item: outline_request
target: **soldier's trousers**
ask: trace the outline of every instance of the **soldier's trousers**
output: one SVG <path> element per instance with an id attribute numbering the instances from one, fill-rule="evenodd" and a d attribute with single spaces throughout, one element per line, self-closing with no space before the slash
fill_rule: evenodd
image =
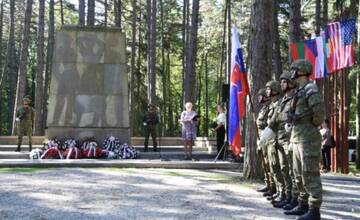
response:
<path id="1" fill-rule="evenodd" d="M 275 184 L 274 180 L 271 175 L 270 171 L 270 167 L 268 154 L 267 149 L 267 144 L 264 144 L 261 150 L 263 156 L 264 162 L 263 161 L 264 175 L 264 179 L 265 183 L 268 187 L 275 188 Z"/>
<path id="2" fill-rule="evenodd" d="M 280 188 L 280 192 L 285 192 L 286 191 L 285 182 L 280 170 L 280 164 L 278 152 L 277 150 L 275 141 L 271 141 L 270 143 L 269 141 L 267 148 L 268 154 L 267 154 L 269 161 L 270 172 L 273 179 L 277 186 L 278 187 Z"/>
<path id="3" fill-rule="evenodd" d="M 149 136 L 151 135 L 153 142 L 153 146 L 156 147 L 157 147 L 156 136 L 156 131 L 155 127 L 148 127 L 146 128 L 145 129 L 145 137 L 144 146 L 147 147 L 148 147 Z"/>
<path id="4" fill-rule="evenodd" d="M 293 170 L 293 152 L 292 150 L 288 150 L 287 155 L 287 157 L 289 165 L 289 174 L 291 179 L 292 187 L 291 191 L 292 193 L 292 197 L 294 198 L 298 198 L 299 193 L 295 179 L 295 178 Z"/>
<path id="5" fill-rule="evenodd" d="M 32 145 L 32 127 L 30 126 L 25 126 L 19 125 L 17 129 L 18 139 L 18 146 L 21 146 L 22 142 L 23 136 L 28 136 L 29 146 L 30 148 Z"/>
<path id="6" fill-rule="evenodd" d="M 298 202 L 304 204 L 309 202 L 310 208 L 320 208 L 322 201 L 322 186 L 320 176 L 319 162 L 320 160 L 320 140 L 314 140 L 310 142 L 293 142 L 293 167 L 295 178 L 299 192 Z"/>
<path id="7" fill-rule="evenodd" d="M 287 149 L 287 143 L 279 143 L 276 148 L 277 148 L 277 152 L 279 160 L 279 166 L 274 166 L 273 168 L 275 173 L 281 173 L 282 179 L 283 177 L 284 187 L 284 191 L 287 197 L 290 197 L 291 195 L 292 187 L 292 183 L 289 171 L 290 169 L 289 165 L 288 156 L 285 150 L 286 147 Z"/>

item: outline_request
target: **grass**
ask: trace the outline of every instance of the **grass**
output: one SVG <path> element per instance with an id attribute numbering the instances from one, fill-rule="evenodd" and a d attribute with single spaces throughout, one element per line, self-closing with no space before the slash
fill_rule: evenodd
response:
<path id="1" fill-rule="evenodd" d="M 356 164 L 353 162 L 349 162 L 349 175 L 358 176 L 360 176 L 360 170 L 356 169 Z"/>
<path id="2" fill-rule="evenodd" d="M 48 168 L 32 168 L 34 167 L 29 168 L 19 167 L 15 167 L 11 168 L 0 168 L 0 173 L 30 173 L 39 172 L 44 170 L 48 170 Z"/>

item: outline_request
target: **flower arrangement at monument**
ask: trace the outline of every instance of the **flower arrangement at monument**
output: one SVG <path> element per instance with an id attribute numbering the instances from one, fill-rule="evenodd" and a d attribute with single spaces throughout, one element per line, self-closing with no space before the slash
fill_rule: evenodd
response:
<path id="1" fill-rule="evenodd" d="M 61 141 L 56 138 L 48 140 L 48 139 L 45 140 L 42 149 L 35 149 L 31 151 L 29 157 L 34 160 L 39 159 L 79 159 L 83 158 L 94 159 L 135 159 L 138 155 L 138 153 L 134 147 L 127 144 L 126 143 L 122 144 L 120 139 L 110 136 L 104 140 L 101 147 L 93 138 L 87 138 L 83 140 L 79 141 L 73 138 L 65 140 L 62 145 Z"/>

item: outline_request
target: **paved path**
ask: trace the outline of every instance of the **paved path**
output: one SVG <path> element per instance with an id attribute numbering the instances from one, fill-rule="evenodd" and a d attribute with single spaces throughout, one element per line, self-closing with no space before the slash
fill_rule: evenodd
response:
<path id="1" fill-rule="evenodd" d="M 89 168 L 23 169 L 3 168 L 0 171 L 0 219 L 66 219 L 157 219 L 161 220 L 182 219 L 186 220 L 201 219 L 267 219 L 290 219 L 283 215 L 281 210 L 272 208 L 270 204 L 254 190 L 259 184 L 241 183 L 241 173 L 226 171 L 204 170 L 141 169 Z M 328 175 L 323 177 L 324 192 L 323 219 L 360 219 L 360 178 L 338 177 Z"/>

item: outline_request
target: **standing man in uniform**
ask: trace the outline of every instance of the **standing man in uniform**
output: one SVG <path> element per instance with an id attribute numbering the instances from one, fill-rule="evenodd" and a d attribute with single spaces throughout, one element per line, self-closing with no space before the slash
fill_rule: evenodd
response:
<path id="1" fill-rule="evenodd" d="M 298 220 L 316 220 L 320 219 L 320 208 L 322 201 L 322 186 L 320 176 L 320 170 L 319 166 L 321 143 L 321 136 L 318 128 L 325 119 L 324 103 L 316 84 L 311 82 L 309 78 L 312 73 L 312 66 L 310 62 L 303 59 L 295 60 L 291 65 L 292 77 L 299 86 L 292 101 L 292 112 L 289 116 L 292 122 L 291 137 L 290 141 L 293 147 L 293 166 L 295 178 L 299 190 L 298 205 L 293 209 L 284 213 L 288 215 L 301 215 Z"/>
<path id="2" fill-rule="evenodd" d="M 269 121 L 269 127 L 276 133 L 277 147 L 277 152 L 279 157 L 280 167 L 273 167 L 275 168 L 279 168 L 281 169 L 274 172 L 281 172 L 284 179 L 285 187 L 285 197 L 283 193 L 273 205 L 278 208 L 283 208 L 286 204 L 290 203 L 292 198 L 297 198 L 296 190 L 293 190 L 293 179 L 292 166 L 289 164 L 292 163 L 292 150 L 288 148 L 290 139 L 290 132 L 285 130 L 285 125 L 288 120 L 288 114 L 290 110 L 291 106 L 291 102 L 294 92 L 295 87 L 295 83 L 291 81 L 291 72 L 284 72 L 280 77 L 280 82 L 281 88 L 284 94 L 278 105 L 276 106 L 275 111 L 272 117 Z"/>
<path id="3" fill-rule="evenodd" d="M 17 110 L 16 115 L 17 130 L 18 138 L 18 142 L 16 152 L 20 152 L 22 143 L 23 135 L 28 136 L 29 146 L 29 151 L 33 150 L 32 149 L 32 130 L 34 122 L 35 114 L 35 112 L 33 108 L 29 106 L 30 102 L 30 98 L 24 97 L 22 101 L 22 106 Z"/>
<path id="4" fill-rule="evenodd" d="M 259 112 L 256 123 L 258 128 L 259 133 L 260 137 L 262 132 L 267 126 L 267 124 L 269 109 L 269 99 L 266 94 L 266 90 L 267 89 L 263 88 L 258 91 L 258 101 L 262 106 Z M 267 156 L 267 152 L 266 145 L 263 145 L 263 149 L 260 145 L 257 150 L 258 150 L 259 154 L 261 154 L 263 158 L 262 165 L 264 170 L 265 182 L 265 186 L 262 186 L 264 187 L 257 189 L 259 190 L 256 191 L 265 193 L 267 192 L 271 189 L 276 189 L 275 184 L 273 178 L 271 177 L 269 165 L 269 161 Z"/>
<path id="5" fill-rule="evenodd" d="M 153 142 L 153 151 L 156 152 L 157 150 L 156 131 L 156 126 L 159 122 L 159 119 L 157 109 L 155 105 L 150 103 L 148 106 L 148 110 L 144 117 L 143 118 L 143 125 L 145 130 L 145 134 L 144 151 L 147 152 L 148 150 L 148 144 L 149 136 L 151 135 Z"/>
<path id="6" fill-rule="evenodd" d="M 280 171 L 280 167 L 279 158 L 277 150 L 277 145 L 276 134 L 267 126 L 262 133 L 259 141 L 259 145 L 262 146 L 265 144 L 267 145 L 267 156 L 269 160 L 269 164 L 271 176 L 275 181 L 277 187 L 279 187 L 279 190 L 273 189 L 266 195 L 272 202 L 280 196 L 283 196 L 285 191 L 285 184 L 284 179 Z M 271 102 L 269 107 L 268 120 L 268 124 L 275 112 L 276 107 L 281 97 L 280 96 L 282 93 L 281 87 L 279 82 L 275 80 L 272 80 L 266 83 L 266 93 L 269 98 L 270 96 Z M 275 191 L 277 191 L 275 195 Z"/>

